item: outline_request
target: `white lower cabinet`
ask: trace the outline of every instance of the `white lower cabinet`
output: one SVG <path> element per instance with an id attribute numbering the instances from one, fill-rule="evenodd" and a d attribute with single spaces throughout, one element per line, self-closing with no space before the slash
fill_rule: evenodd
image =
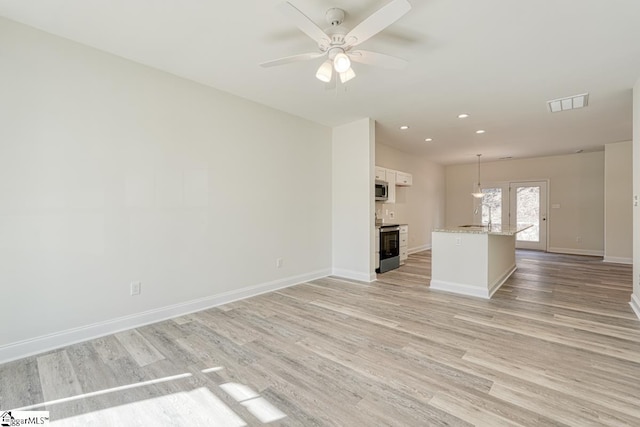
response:
<path id="1" fill-rule="evenodd" d="M 408 258 L 408 225 L 401 225 L 400 228 L 399 241 L 400 263 L 404 265 L 404 261 Z"/>

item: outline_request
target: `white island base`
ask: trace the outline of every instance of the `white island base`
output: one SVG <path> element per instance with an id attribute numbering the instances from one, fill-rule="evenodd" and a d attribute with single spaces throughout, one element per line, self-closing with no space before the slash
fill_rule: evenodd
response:
<path id="1" fill-rule="evenodd" d="M 507 227 L 494 226 L 490 229 L 486 227 L 477 227 L 473 228 L 455 227 L 437 230 L 432 233 L 432 273 L 430 288 L 450 292 L 489 299 L 510 276 L 516 269 L 515 246 L 515 234 L 527 228 L 515 229 Z"/>

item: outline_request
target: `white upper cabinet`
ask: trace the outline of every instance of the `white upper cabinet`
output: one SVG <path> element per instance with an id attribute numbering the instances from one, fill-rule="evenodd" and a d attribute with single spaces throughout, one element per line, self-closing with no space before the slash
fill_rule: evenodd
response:
<path id="1" fill-rule="evenodd" d="M 397 186 L 412 186 L 412 174 L 406 172 L 398 171 L 381 167 L 376 165 L 375 170 L 375 179 L 389 182 L 392 178 Z"/>
<path id="2" fill-rule="evenodd" d="M 396 174 L 396 185 L 401 186 L 411 186 L 412 184 L 412 175 L 408 173 L 397 171 Z"/>
<path id="3" fill-rule="evenodd" d="M 412 186 L 412 175 L 409 173 L 403 172 L 376 166 L 375 171 L 376 180 L 386 181 L 388 184 L 388 200 L 384 203 L 396 203 L 396 186 Z"/>

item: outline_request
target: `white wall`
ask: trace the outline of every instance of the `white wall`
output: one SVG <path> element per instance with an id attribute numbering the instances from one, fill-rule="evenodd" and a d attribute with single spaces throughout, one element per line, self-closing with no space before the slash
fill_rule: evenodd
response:
<path id="1" fill-rule="evenodd" d="M 375 152 L 375 129 L 373 120 L 366 118 L 333 129 L 332 172 L 333 195 L 332 200 L 332 234 L 333 274 L 347 278 L 365 281 L 375 280 L 374 192 L 375 170 L 374 164 Z"/>
<path id="2" fill-rule="evenodd" d="M 632 263 L 633 240 L 632 235 L 633 218 L 632 199 L 633 190 L 632 141 L 615 143 L 605 145 L 605 246 L 604 261 L 628 264 Z"/>
<path id="3" fill-rule="evenodd" d="M 640 318 L 640 199 L 640 101 L 640 78 L 636 83 L 633 89 L 633 188 L 633 196 L 634 200 L 633 215 L 633 293 L 631 299 L 631 304 L 637 316 Z"/>
<path id="4" fill-rule="evenodd" d="M 392 204 L 377 202 L 376 207 L 385 222 L 404 223 L 409 224 L 409 236 L 408 249 L 410 253 L 431 248 L 432 230 L 445 224 L 445 168 L 423 157 L 408 154 L 391 147 L 378 143 L 376 147 L 376 165 L 391 169 L 411 173 L 413 177 L 413 185 L 409 187 L 396 187 L 396 203 Z M 387 210 L 394 213 L 393 220 L 386 214 Z"/>
<path id="5" fill-rule="evenodd" d="M 141 323 L 331 273 L 331 129 L 0 18 L 1 95 L 0 104 L 0 280 L 3 302 L 0 312 L 0 360 Z M 130 281 L 142 281 L 142 295 L 129 296 Z M 282 269 L 275 268 L 278 256 L 285 260 Z"/>
<path id="6" fill-rule="evenodd" d="M 548 251 L 602 256 L 604 252 L 604 152 L 594 152 L 560 156 L 481 163 L 481 182 L 529 181 L 549 180 L 548 197 Z M 477 179 L 477 164 L 446 166 L 446 225 L 459 225 L 473 222 L 473 199 L 470 194 Z M 561 207 L 556 209 L 550 207 L 555 204 Z M 577 242 L 576 237 L 581 237 L 581 241 Z"/>

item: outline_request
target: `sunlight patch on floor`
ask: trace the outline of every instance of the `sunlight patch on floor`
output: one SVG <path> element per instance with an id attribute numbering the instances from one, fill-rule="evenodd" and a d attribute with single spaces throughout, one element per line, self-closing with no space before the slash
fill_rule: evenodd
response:
<path id="1" fill-rule="evenodd" d="M 137 425 L 162 426 L 175 426 L 179 425 L 200 426 L 220 426 L 239 427 L 248 425 L 241 418 L 207 388 L 202 387 L 191 391 L 172 394 L 96 411 L 73 417 L 52 421 L 51 425 L 67 426 L 108 425 L 130 425 L 132 422 Z"/>
<path id="2" fill-rule="evenodd" d="M 268 423 L 274 421 L 284 418 L 286 415 L 249 387 L 243 384 L 233 383 L 226 383 L 219 386 L 238 402 L 247 408 L 247 410 L 259 420 L 264 423 Z"/>
<path id="3" fill-rule="evenodd" d="M 77 395 L 36 404 L 14 409 L 20 411 L 31 410 L 36 408 L 54 405 L 73 401 L 107 394 L 145 386 L 171 381 L 184 378 L 191 377 L 191 372 L 177 375 L 165 377 L 158 379 L 125 385 Z"/>
<path id="4" fill-rule="evenodd" d="M 134 423 L 138 425 L 169 426 L 183 425 L 196 426 L 213 426 L 238 427 L 247 425 L 244 420 L 210 390 L 204 386 L 190 391 L 184 391 L 107 408 L 57 420 L 51 420 L 50 424 L 61 426 L 116 425 Z M 226 383 L 218 386 L 264 424 L 287 417 L 284 413 L 246 385 L 238 383 Z M 191 372 L 95 391 L 18 408 L 15 411 L 22 411 L 51 406 L 146 386 L 192 377 Z M 213 367 L 201 370 L 202 374 L 221 371 L 225 367 Z"/>

